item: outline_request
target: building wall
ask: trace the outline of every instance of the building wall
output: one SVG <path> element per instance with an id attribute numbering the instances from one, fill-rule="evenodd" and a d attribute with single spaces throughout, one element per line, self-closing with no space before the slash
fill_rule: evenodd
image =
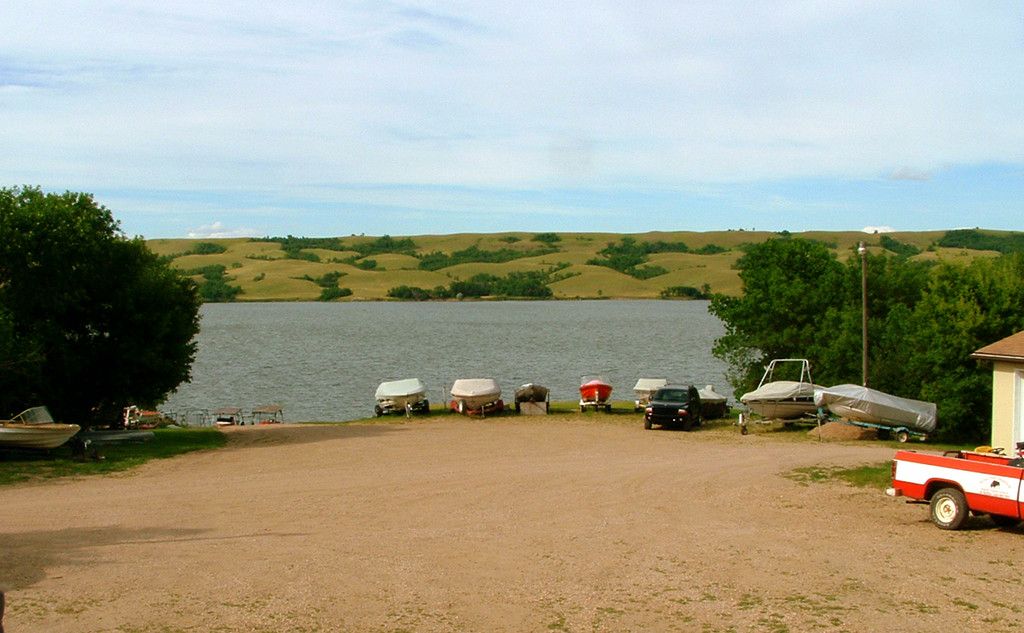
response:
<path id="1" fill-rule="evenodd" d="M 1021 418 L 1024 404 L 1021 400 L 1024 396 L 1021 392 L 1024 384 L 1024 363 L 995 362 L 993 370 L 993 390 L 991 436 L 991 446 L 1004 448 L 1011 455 L 1017 442 L 1024 441 L 1024 422 Z"/>

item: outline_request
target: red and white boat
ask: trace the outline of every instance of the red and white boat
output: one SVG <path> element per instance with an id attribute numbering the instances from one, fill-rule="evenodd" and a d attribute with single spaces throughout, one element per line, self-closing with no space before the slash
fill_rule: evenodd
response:
<path id="1" fill-rule="evenodd" d="M 592 407 L 596 409 L 603 408 L 607 411 L 610 411 L 611 405 L 608 401 L 612 392 L 612 386 L 607 381 L 600 377 L 586 376 L 582 380 L 579 388 L 580 394 L 580 410 L 583 411 L 588 407 Z"/>

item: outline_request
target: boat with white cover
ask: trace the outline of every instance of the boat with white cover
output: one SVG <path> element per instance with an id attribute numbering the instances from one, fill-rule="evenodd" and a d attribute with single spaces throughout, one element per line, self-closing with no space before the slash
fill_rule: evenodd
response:
<path id="1" fill-rule="evenodd" d="M 704 387 L 698 390 L 701 401 L 702 418 L 707 419 L 715 419 L 725 417 L 728 410 L 727 401 L 726 397 L 716 392 L 711 384 Z"/>
<path id="2" fill-rule="evenodd" d="M 922 434 L 934 432 L 937 424 L 937 408 L 935 404 L 896 396 L 863 386 L 852 384 L 843 384 L 826 388 L 820 388 L 815 391 L 814 399 L 817 406 L 826 407 L 835 415 L 853 422 L 858 422 L 885 428 L 890 428 L 897 432 L 902 429 Z"/>
<path id="3" fill-rule="evenodd" d="M 12 448 L 49 449 L 58 447 L 66 442 L 80 430 L 80 426 L 76 424 L 55 423 L 46 406 L 37 406 L 26 410 L 9 420 L 0 420 L 0 447 Z"/>
<path id="4" fill-rule="evenodd" d="M 822 388 L 812 382 L 809 362 L 805 359 L 773 359 L 767 367 L 758 388 L 741 396 L 739 400 L 753 412 L 767 419 L 781 419 L 786 420 L 812 415 L 817 407 L 814 402 L 814 390 Z M 786 364 L 795 375 L 794 365 L 799 365 L 799 380 L 774 380 L 776 370 Z"/>
<path id="5" fill-rule="evenodd" d="M 633 389 L 636 396 L 635 401 L 635 411 L 642 411 L 647 405 L 656 391 L 668 383 L 667 379 L 663 378 L 639 378 L 636 383 Z"/>
<path id="6" fill-rule="evenodd" d="M 382 382 L 378 387 L 375 393 L 376 404 L 374 408 L 375 415 L 379 416 L 390 413 L 399 412 L 411 412 L 424 413 L 429 412 L 429 403 L 426 396 L 426 387 L 419 378 L 406 379 Z"/>
<path id="7" fill-rule="evenodd" d="M 451 397 L 450 408 L 461 413 L 472 411 L 491 411 L 503 408 L 504 404 L 501 400 L 501 390 L 496 381 L 490 378 L 473 378 L 471 379 L 457 379 L 452 385 L 449 391 Z"/>

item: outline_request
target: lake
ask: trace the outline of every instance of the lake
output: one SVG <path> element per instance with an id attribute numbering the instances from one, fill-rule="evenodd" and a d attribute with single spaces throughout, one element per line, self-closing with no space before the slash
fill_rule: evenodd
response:
<path id="1" fill-rule="evenodd" d="M 426 384 L 433 409 L 448 399 L 446 389 L 457 378 L 493 378 L 501 385 L 506 402 L 512 401 L 514 388 L 529 381 L 550 387 L 552 400 L 577 400 L 582 375 L 601 375 L 613 385 L 613 400 L 633 399 L 632 388 L 638 377 L 661 377 L 702 387 L 710 383 L 720 393 L 731 396 L 724 364 L 710 354 L 714 339 L 724 333 L 723 325 L 707 311 L 708 301 L 605 301 L 579 301 L 276 303 L 205 304 L 201 310 L 202 323 L 191 382 L 180 387 L 161 409 L 181 416 L 190 413 L 194 424 L 200 412 L 233 405 L 247 410 L 267 403 L 281 404 L 287 421 L 342 421 L 373 416 L 374 390 L 381 381 L 417 377 Z"/>

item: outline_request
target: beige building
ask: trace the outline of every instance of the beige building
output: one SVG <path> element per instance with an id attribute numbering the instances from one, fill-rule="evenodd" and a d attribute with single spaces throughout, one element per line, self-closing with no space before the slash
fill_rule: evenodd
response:
<path id="1" fill-rule="evenodd" d="M 991 438 L 991 446 L 1004 448 L 1009 454 L 1013 453 L 1016 443 L 1024 441 L 1024 331 L 981 348 L 972 354 L 972 358 L 993 362 L 993 388 Z"/>

